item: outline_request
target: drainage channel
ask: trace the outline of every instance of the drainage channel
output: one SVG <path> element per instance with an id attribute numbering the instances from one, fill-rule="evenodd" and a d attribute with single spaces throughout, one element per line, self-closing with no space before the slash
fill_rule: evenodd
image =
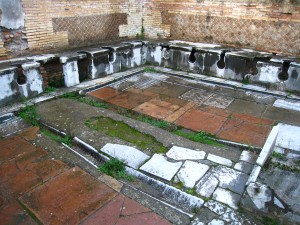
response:
<path id="1" fill-rule="evenodd" d="M 126 172 L 135 177 L 134 182 L 124 181 L 120 181 L 123 185 L 121 192 L 127 196 L 139 202 L 169 220 L 175 224 L 188 224 L 195 214 L 194 212 L 196 208 L 200 208 L 203 204 L 203 200 L 195 196 L 188 194 L 160 181 L 150 177 L 136 170 L 126 166 Z M 92 146 L 80 139 L 76 137 L 73 140 L 74 145 L 70 147 L 62 142 L 64 146 L 83 160 L 95 168 L 109 160 L 110 158 L 99 152 Z M 47 129 L 56 134 L 62 136 L 67 135 L 63 132 L 44 123 L 41 125 L 46 129 Z M 165 211 L 169 212 L 165 215 Z"/>

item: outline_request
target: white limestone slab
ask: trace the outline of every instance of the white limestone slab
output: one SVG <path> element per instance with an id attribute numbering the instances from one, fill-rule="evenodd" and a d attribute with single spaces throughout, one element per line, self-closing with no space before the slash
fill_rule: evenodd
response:
<path id="1" fill-rule="evenodd" d="M 285 208 L 284 206 L 278 198 L 274 197 L 274 204 L 280 208 L 282 209 L 286 209 Z"/>
<path id="2" fill-rule="evenodd" d="M 127 165 L 133 168 L 138 169 L 142 163 L 143 164 L 147 159 L 151 158 L 150 157 L 139 150 L 135 148 L 128 146 L 108 143 L 100 150 L 103 152 L 111 156 L 112 157 L 116 158 L 123 162 Z"/>
<path id="3" fill-rule="evenodd" d="M 212 220 L 209 224 L 208 222 L 208 225 L 225 225 L 225 222 L 221 220 L 217 219 Z"/>
<path id="4" fill-rule="evenodd" d="M 163 156 L 158 154 L 154 154 L 152 158 L 140 168 L 141 170 L 169 181 L 171 180 L 180 168 L 182 166 L 182 162 L 175 162 L 175 163 L 167 161 L 167 159 Z"/>
<path id="5" fill-rule="evenodd" d="M 234 193 L 227 190 L 221 188 L 217 188 L 213 195 L 213 199 L 222 203 L 226 204 L 231 207 L 235 209 L 239 208 L 238 207 L 238 203 L 240 198 L 240 196 Z"/>
<path id="6" fill-rule="evenodd" d="M 274 149 L 274 148 L 280 127 L 280 125 L 278 125 L 273 127 L 264 145 L 256 162 L 258 165 L 263 166 L 264 164 L 267 160 L 269 156 L 272 152 Z"/>
<path id="7" fill-rule="evenodd" d="M 253 168 L 251 173 L 249 177 L 246 185 L 250 184 L 252 182 L 256 182 L 256 181 L 258 177 L 262 167 L 258 165 L 255 165 L 254 168 Z"/>
<path id="8" fill-rule="evenodd" d="M 236 163 L 234 167 L 234 169 L 235 169 L 244 173 L 249 174 L 251 173 L 253 166 L 252 164 L 242 161 L 240 161 Z"/>
<path id="9" fill-rule="evenodd" d="M 258 209 L 262 210 L 266 208 L 266 203 L 271 201 L 272 199 L 272 192 L 270 188 L 266 185 L 265 185 L 258 183 L 250 183 L 246 190 L 249 196 L 255 205 Z"/>
<path id="10" fill-rule="evenodd" d="M 289 110 L 300 111 L 300 102 L 287 101 L 282 99 L 279 99 L 274 102 L 273 106 L 280 108 L 288 109 Z"/>
<path id="11" fill-rule="evenodd" d="M 209 170 L 209 166 L 204 164 L 190 161 L 186 161 L 183 166 L 179 171 L 177 175 L 179 179 L 183 184 L 184 186 L 189 188 L 193 188 L 198 180 L 202 178 L 207 171 Z"/>
<path id="12" fill-rule="evenodd" d="M 200 195 L 207 198 L 211 196 L 217 187 L 217 186 L 219 183 L 218 179 L 210 173 L 207 173 L 199 182 L 196 187 L 196 192 Z"/>
<path id="13" fill-rule="evenodd" d="M 215 155 L 211 154 L 208 154 L 208 155 L 207 159 L 218 164 L 219 164 L 231 167 L 232 165 L 232 161 L 228 159 Z"/>
<path id="14" fill-rule="evenodd" d="M 278 134 L 276 141 L 275 146 L 285 149 L 287 149 L 295 151 L 300 153 L 300 127 L 284 124 L 280 124 L 280 126 Z"/>
<path id="15" fill-rule="evenodd" d="M 254 154 L 249 151 L 244 150 L 244 152 L 243 150 L 239 159 L 241 161 L 243 161 L 253 164 L 255 163 L 255 159 Z"/>
<path id="16" fill-rule="evenodd" d="M 176 146 L 174 146 L 166 153 L 167 157 L 168 157 L 175 160 L 197 160 L 204 159 L 206 153 L 203 151 L 198 151 L 185 148 Z"/>
<path id="17" fill-rule="evenodd" d="M 213 212 L 219 215 L 223 215 L 225 213 L 229 211 L 231 211 L 233 210 L 228 207 L 220 203 L 213 200 L 210 200 L 208 201 L 203 205 L 209 209 Z"/>
<path id="18" fill-rule="evenodd" d="M 248 180 L 248 175 L 244 173 L 238 171 L 224 166 L 219 166 L 215 168 L 212 173 L 219 181 L 219 187 L 221 187 L 225 189 L 228 189 L 236 193 L 241 194 L 244 192 L 247 180 Z"/>

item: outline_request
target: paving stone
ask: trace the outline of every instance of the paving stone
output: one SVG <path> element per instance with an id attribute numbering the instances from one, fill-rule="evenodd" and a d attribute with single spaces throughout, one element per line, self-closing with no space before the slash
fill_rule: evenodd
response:
<path id="1" fill-rule="evenodd" d="M 209 170 L 209 166 L 199 163 L 190 161 L 186 161 L 182 167 L 177 174 L 178 177 L 185 187 L 192 188 L 194 187 L 197 181 L 203 177 L 205 173 Z"/>
<path id="2" fill-rule="evenodd" d="M 196 103 L 188 102 L 186 105 L 180 108 L 165 118 L 164 120 L 171 123 L 175 122 L 178 118 L 179 118 L 186 112 L 192 108 L 196 105 Z"/>
<path id="3" fill-rule="evenodd" d="M 244 221 L 243 221 L 242 217 L 238 215 L 235 211 L 231 210 L 227 212 L 222 215 L 222 219 L 226 221 L 227 222 L 232 222 L 239 223 L 243 224 Z"/>
<path id="4" fill-rule="evenodd" d="M 251 173 L 253 166 L 252 164 L 242 161 L 239 161 L 239 162 L 235 164 L 234 169 L 235 169 L 244 173 L 249 174 Z"/>
<path id="5" fill-rule="evenodd" d="M 273 106 L 286 109 L 297 111 L 300 111 L 300 103 L 296 101 L 287 101 L 282 99 L 278 99 L 274 102 Z"/>
<path id="6" fill-rule="evenodd" d="M 300 127 L 296 126 L 289 125 L 285 124 L 280 124 L 280 126 L 278 134 L 275 145 L 281 148 L 287 149 L 300 154 L 300 139 L 299 141 L 300 133 Z"/>
<path id="7" fill-rule="evenodd" d="M 40 221 L 45 224 L 75 224 L 82 220 L 87 215 L 96 209 L 104 205 L 116 196 L 117 193 L 84 171 L 77 167 L 74 167 L 42 185 L 27 193 L 20 198 L 20 201 L 28 208 L 35 213 L 35 214 Z"/>
<path id="8" fill-rule="evenodd" d="M 234 98 L 217 94 L 213 94 L 213 95 L 209 97 L 210 98 L 203 102 L 203 104 L 211 106 L 218 108 L 220 108 L 224 109 L 228 107 L 234 100 Z"/>
<path id="9" fill-rule="evenodd" d="M 199 225 L 206 224 L 219 217 L 220 216 L 216 214 L 212 212 L 212 211 L 205 207 L 202 207 L 195 216 L 193 221 L 192 221 L 190 225 Z"/>
<path id="10" fill-rule="evenodd" d="M 233 118 L 237 119 L 251 123 L 254 123 L 263 125 L 267 125 L 271 126 L 274 122 L 273 120 L 267 119 L 262 118 L 246 114 L 237 113 L 233 113 L 231 114 L 232 118 Z"/>
<path id="11" fill-rule="evenodd" d="M 134 111 L 145 114 L 152 117 L 159 119 L 162 119 L 169 116 L 170 115 L 174 112 L 181 107 L 181 106 L 174 104 L 171 103 L 167 101 L 162 100 L 159 98 L 154 98 L 149 101 L 144 103 L 133 109 Z"/>
<path id="12" fill-rule="evenodd" d="M 224 221 L 217 219 L 212 220 L 209 224 L 208 222 L 208 225 L 225 225 Z"/>
<path id="13" fill-rule="evenodd" d="M 268 135 L 271 129 L 271 126 L 257 124 L 255 123 L 250 123 L 240 120 L 232 118 L 226 121 L 217 134 L 217 136 L 223 139 L 254 146 L 258 147 L 262 147 L 263 146 Z"/>
<path id="14" fill-rule="evenodd" d="M 109 176 L 105 174 L 102 174 L 102 175 L 98 177 L 98 179 L 113 189 L 118 192 L 120 192 L 123 186 L 123 184 L 117 180 L 112 177 Z"/>
<path id="15" fill-rule="evenodd" d="M 0 162 L 8 160 L 28 152 L 34 151 L 36 149 L 35 147 L 19 137 L 13 137 L 11 138 L 5 139 L 4 141 L 0 141 Z M 22 148 L 19 147 L 22 146 Z"/>
<path id="16" fill-rule="evenodd" d="M 231 111 L 243 114 L 248 114 L 255 116 L 260 117 L 262 114 L 266 109 L 266 105 L 251 101 L 247 101 L 238 99 L 235 99 L 230 105 L 227 109 Z"/>
<path id="17" fill-rule="evenodd" d="M 197 160 L 204 159 L 204 158 L 206 154 L 204 151 L 198 151 L 185 148 L 176 146 L 174 146 L 166 153 L 167 157 L 168 157 L 175 160 Z"/>
<path id="18" fill-rule="evenodd" d="M 171 180 L 180 168 L 182 166 L 182 162 L 177 162 L 175 163 L 167 161 L 164 156 L 158 154 L 154 154 L 153 157 L 140 168 L 141 170 L 169 181 Z"/>
<path id="19" fill-rule="evenodd" d="M 231 207 L 235 209 L 239 208 L 238 207 L 238 203 L 240 199 L 240 195 L 236 194 L 232 192 L 221 188 L 217 188 L 213 195 L 213 199 L 222 203 L 226 204 Z"/>
<path id="20" fill-rule="evenodd" d="M 58 160 L 46 159 L 47 160 L 38 161 L 28 165 L 26 168 L 26 170 L 28 170 L 32 172 L 41 178 L 43 181 L 44 182 L 52 178 L 69 169 L 69 166 L 64 163 L 63 162 Z"/>
<path id="21" fill-rule="evenodd" d="M 254 153 L 244 150 L 243 150 L 239 159 L 241 161 L 243 161 L 253 164 L 255 163 L 256 158 L 254 154 Z"/>
<path id="22" fill-rule="evenodd" d="M 157 225 L 155 224 L 164 225 L 170 225 L 170 223 L 165 220 L 154 213 L 149 209 L 134 201 L 122 195 L 119 195 L 113 199 L 106 205 L 98 210 L 86 219 L 80 223 L 85 225 L 94 224 L 99 224 L 112 225 L 119 224 L 117 225 L 126 224 L 150 224 Z M 133 220 L 138 219 L 135 221 Z"/>
<path id="23" fill-rule="evenodd" d="M 93 97 L 97 98 L 101 100 L 106 100 L 115 96 L 119 94 L 119 91 L 113 88 L 109 87 L 105 87 L 89 93 L 87 94 Z"/>
<path id="24" fill-rule="evenodd" d="M 206 105 L 201 105 L 196 108 L 200 110 L 208 113 L 218 115 L 216 116 L 226 117 L 226 118 L 230 116 L 231 114 L 228 110 L 220 108 L 218 108 Z"/>
<path id="25" fill-rule="evenodd" d="M 218 164 L 224 165 L 226 166 L 230 166 L 228 167 L 232 166 L 232 161 L 228 159 L 215 155 L 211 154 L 208 154 L 207 159 Z"/>
<path id="26" fill-rule="evenodd" d="M 210 173 L 207 173 L 199 182 L 196 187 L 196 192 L 200 195 L 207 198 L 211 196 L 217 187 L 219 182 L 217 178 Z"/>
<path id="27" fill-rule="evenodd" d="M 255 205 L 259 210 L 266 210 L 266 203 L 270 202 L 272 199 L 272 192 L 270 188 L 266 185 L 261 184 L 256 182 L 257 183 L 250 183 L 247 188 L 247 193 Z"/>
<path id="28" fill-rule="evenodd" d="M 123 162 L 127 165 L 132 167 L 136 169 L 140 167 L 140 165 L 148 159 L 150 158 L 150 157 L 137 149 L 136 148 L 124 145 L 114 144 L 108 143 L 100 150 L 103 152 L 111 156 L 112 157 L 116 158 Z"/>
<path id="29" fill-rule="evenodd" d="M 80 223 L 80 224 L 85 225 L 91 225 L 100 224 L 100 220 L 102 225 L 115 225 L 119 218 L 121 214 L 122 208 L 124 201 L 124 197 L 123 195 L 119 195 L 114 198 L 107 204 L 101 208 L 100 208 L 93 213 Z"/>
<path id="30" fill-rule="evenodd" d="M 0 211 L 1 224 L 14 225 L 35 225 L 37 224 L 26 212 L 17 202 L 18 201 L 13 201 L 13 202 L 7 205 L 3 208 Z"/>
<path id="31" fill-rule="evenodd" d="M 131 216 L 129 215 L 144 213 L 151 212 L 151 210 L 145 207 L 133 200 L 126 197 L 125 196 L 124 202 L 122 208 L 121 216 Z"/>
<path id="32" fill-rule="evenodd" d="M 244 173 L 238 171 L 227 167 L 221 166 L 217 166 L 213 171 L 214 176 L 219 180 L 219 186 L 225 189 L 228 189 L 232 191 L 241 195 L 244 192 L 246 184 L 247 181 L 249 176 Z"/>
<path id="33" fill-rule="evenodd" d="M 31 127 L 25 130 L 18 134 L 26 140 L 28 141 L 32 141 L 32 140 L 36 139 L 37 135 L 38 130 L 39 132 L 39 127 Z"/>
<path id="34" fill-rule="evenodd" d="M 205 90 L 197 89 L 193 89 L 189 91 L 180 96 L 180 98 L 185 100 L 194 102 L 200 104 L 201 104 L 213 95 L 209 92 Z"/>
<path id="35" fill-rule="evenodd" d="M 147 101 L 156 96 L 156 94 L 144 91 L 145 92 L 135 93 L 128 91 L 127 91 L 115 96 L 114 97 L 107 100 L 109 103 L 128 109 L 132 109 Z"/>
<path id="36" fill-rule="evenodd" d="M 300 112 L 298 111 L 289 110 L 281 108 L 273 107 L 274 106 L 269 106 L 263 114 L 264 119 L 265 118 L 274 120 L 279 121 L 285 123 L 298 125 L 299 127 L 300 123 Z"/>
<path id="37" fill-rule="evenodd" d="M 227 118 L 213 114 L 202 111 L 198 109 L 192 109 L 181 116 L 176 122 L 176 124 L 195 131 L 205 131 L 211 133 L 215 133 L 220 130 Z"/>
<path id="38" fill-rule="evenodd" d="M 211 200 L 208 201 L 203 205 L 208 208 L 213 212 L 219 215 L 223 215 L 226 212 L 231 211 L 233 210 L 224 205 L 218 202 Z"/>

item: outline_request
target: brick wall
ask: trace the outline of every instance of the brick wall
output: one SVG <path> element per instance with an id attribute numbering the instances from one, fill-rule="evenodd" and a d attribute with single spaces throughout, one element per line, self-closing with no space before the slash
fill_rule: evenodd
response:
<path id="1" fill-rule="evenodd" d="M 206 0 L 188 0 L 184 1 L 174 0 L 145 0 L 144 11 L 144 24 L 146 36 L 151 38 L 164 37 L 169 37 L 172 39 L 176 39 L 201 42 L 217 43 L 242 47 L 246 47 L 275 52 L 281 52 L 285 54 L 300 55 L 300 0 L 228 0 L 224 1 Z"/>
<path id="2" fill-rule="evenodd" d="M 25 15 L 25 25 L 24 30 L 28 38 L 28 45 L 30 50 L 44 50 L 57 49 L 95 44 L 101 41 L 117 39 L 121 37 L 132 37 L 140 32 L 142 19 L 141 16 L 141 0 L 102 0 L 48 0 L 22 0 L 22 4 Z"/>

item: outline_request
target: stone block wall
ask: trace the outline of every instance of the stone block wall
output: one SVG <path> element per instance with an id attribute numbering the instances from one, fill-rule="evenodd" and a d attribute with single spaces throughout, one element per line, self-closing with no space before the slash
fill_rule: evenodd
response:
<path id="1" fill-rule="evenodd" d="M 217 0 L 188 0 L 184 1 L 174 0 L 145 0 L 144 11 L 144 25 L 146 36 L 151 38 L 166 37 L 173 39 L 201 42 L 215 43 L 235 46 L 253 48 L 278 53 L 278 52 L 290 55 L 300 55 L 300 0 L 294 0 Z"/>
<path id="2" fill-rule="evenodd" d="M 44 52 L 94 44 L 105 41 L 110 41 L 128 37 L 134 37 L 141 32 L 143 26 L 146 38 L 165 38 L 185 40 L 189 41 L 215 43 L 240 47 L 244 47 L 291 55 L 300 55 L 300 0 L 189 0 L 183 1 L 177 0 L 53 0 L 0 0 L 0 59 L 17 55 L 25 55 L 31 52 Z"/>

